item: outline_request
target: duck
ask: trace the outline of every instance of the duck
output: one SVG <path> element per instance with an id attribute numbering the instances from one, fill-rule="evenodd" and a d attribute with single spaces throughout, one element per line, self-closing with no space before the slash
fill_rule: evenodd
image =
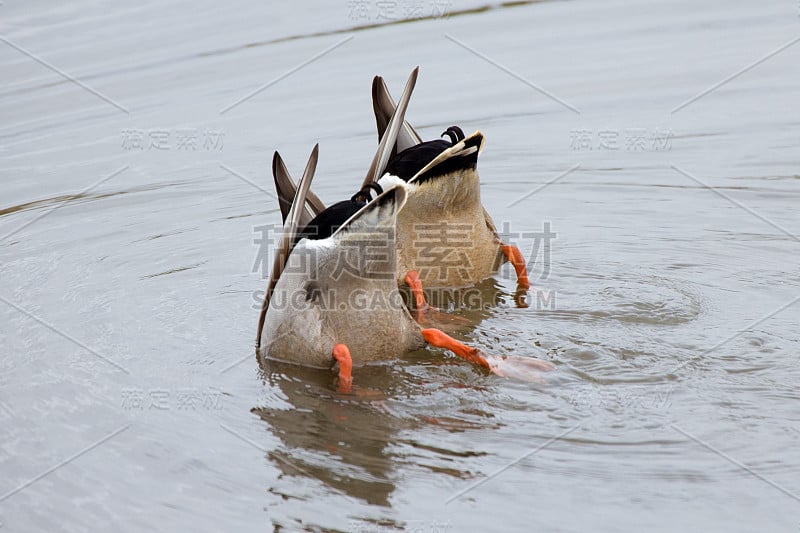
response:
<path id="1" fill-rule="evenodd" d="M 527 380 L 540 380 L 539 373 L 554 369 L 551 363 L 527 357 L 492 355 L 458 341 L 437 328 L 425 328 L 415 321 L 400 294 L 397 279 L 397 241 L 399 215 L 408 204 L 409 186 L 401 180 L 384 189 L 368 201 L 351 198 L 346 209 L 329 207 L 310 219 L 307 225 L 322 217 L 330 221 L 330 232 L 307 231 L 300 223 L 314 214 L 308 196 L 318 160 L 319 145 L 312 150 L 285 217 L 284 231 L 277 248 L 259 322 L 256 346 L 260 358 L 318 368 L 338 367 L 336 388 L 345 394 L 352 391 L 354 367 L 389 360 L 429 345 L 452 351 L 455 355 L 496 375 Z M 402 99 L 389 122 L 390 127 L 374 158 L 380 160 L 394 145 L 405 111 Z M 350 214 L 347 210 L 362 201 L 363 205 Z M 273 157 L 273 170 L 282 166 Z"/>
<path id="2" fill-rule="evenodd" d="M 312 238 L 297 231 L 298 216 L 315 166 L 309 164 L 300 184 L 279 249 L 289 251 L 271 278 L 260 337 L 264 341 L 258 352 L 261 358 L 315 368 L 330 368 L 338 365 L 337 388 L 340 393 L 352 393 L 354 367 L 382 361 L 393 360 L 406 353 L 421 349 L 428 345 L 448 350 L 464 360 L 499 376 L 539 381 L 541 373 L 554 369 L 552 363 L 528 357 L 492 355 L 458 341 L 437 328 L 425 328 L 416 321 L 402 299 L 397 283 L 394 237 L 399 213 L 407 205 L 408 193 L 405 185 L 396 185 L 374 198 L 325 238 Z M 366 251 L 378 243 L 382 253 L 371 255 Z M 350 267 L 342 270 L 343 263 Z"/>
<path id="3" fill-rule="evenodd" d="M 503 242 L 491 217 L 481 201 L 477 160 L 485 145 L 485 136 L 478 130 L 467 137 L 459 126 L 450 126 L 442 134 L 442 139 L 423 141 L 411 124 L 404 120 L 391 135 L 387 135 L 393 113 L 400 107 L 406 108 L 418 76 L 419 67 L 415 67 L 407 80 L 399 105 L 395 104 L 382 76 L 374 76 L 372 86 L 373 107 L 378 133 L 379 145 L 388 145 L 388 150 L 378 150 L 359 191 L 350 200 L 336 204 L 337 208 L 353 212 L 370 200 L 372 192 L 379 192 L 403 181 L 407 186 L 409 198 L 398 219 L 397 254 L 398 283 L 409 285 L 419 309 L 432 309 L 425 303 L 423 288 L 461 288 L 473 286 L 496 273 L 506 260 L 512 264 L 516 272 L 518 291 L 526 292 L 530 287 L 525 259 L 518 246 Z M 293 182 L 284 175 L 276 179 L 276 189 L 288 207 L 288 199 L 294 192 Z M 319 215 L 326 208 L 313 194 L 306 209 L 309 216 Z M 317 220 L 321 231 L 325 231 L 324 220 Z"/>

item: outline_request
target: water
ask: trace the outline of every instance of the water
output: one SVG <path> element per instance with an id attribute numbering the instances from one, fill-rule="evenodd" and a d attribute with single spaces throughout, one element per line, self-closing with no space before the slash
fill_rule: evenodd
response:
<path id="1" fill-rule="evenodd" d="M 209 2 L 111 4 L 88 0 L 64 6 L 45 1 L 0 4 L 0 117 L 0 340 L 0 523 L 3 531 L 185 530 L 432 531 L 505 530 L 797 531 L 800 526 L 800 427 L 797 356 L 800 285 L 798 251 L 800 44 L 793 44 L 676 112 L 671 110 L 799 36 L 798 6 L 792 2 L 543 2 L 456 14 L 481 3 L 446 5 L 451 16 L 410 23 L 379 19 L 378 4 L 318 3 L 307 8 Z M 252 354 L 262 279 L 255 228 L 279 221 L 268 169 L 272 151 L 278 148 L 297 177 L 314 142 L 322 143 L 315 191 L 330 203 L 361 180 L 375 145 L 368 84 L 375 73 L 384 74 L 395 96 L 415 64 L 422 69 L 408 117 L 427 139 L 453 124 L 484 131 L 488 143 L 480 163 L 485 205 L 510 234 L 553 231 L 547 270 L 541 246 L 533 270 L 530 308 L 513 306 L 513 282 L 506 273 L 481 288 L 501 291 L 496 305 L 484 311 L 457 310 L 476 324 L 456 335 L 489 351 L 545 358 L 559 367 L 546 384 L 523 384 L 489 376 L 433 349 L 355 373 L 361 397 L 339 396 L 330 373 L 278 366 L 263 373 Z M 340 46 L 222 113 L 224 109 L 338 42 Z M 13 46 L 21 48 L 112 101 L 82 88 Z M 461 42 L 529 82 L 521 81 L 460 46 Z M 530 256 L 533 239 L 518 239 Z"/>

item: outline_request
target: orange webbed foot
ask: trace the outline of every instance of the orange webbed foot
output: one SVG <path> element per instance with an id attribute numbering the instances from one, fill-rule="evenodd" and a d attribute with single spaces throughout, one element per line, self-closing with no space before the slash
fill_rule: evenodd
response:
<path id="1" fill-rule="evenodd" d="M 530 289 L 530 284 L 527 273 L 527 268 L 523 254 L 516 245 L 501 245 L 501 250 L 514 267 L 517 277 L 518 288 L 526 290 Z"/>
<path id="2" fill-rule="evenodd" d="M 460 357 L 474 364 L 476 364 L 490 370 L 491 368 L 488 362 L 479 349 L 468 346 L 455 339 L 438 329 L 432 328 L 427 328 L 422 330 L 423 337 L 427 343 L 437 347 L 448 349 Z"/>
<path id="3" fill-rule="evenodd" d="M 428 304 L 423 291 L 422 282 L 417 272 L 412 270 L 408 272 L 405 277 L 405 281 L 411 289 L 415 302 L 415 308 L 412 314 L 417 322 L 422 325 L 430 324 L 431 322 L 443 325 L 445 324 L 455 326 L 466 324 L 468 321 L 461 317 L 444 313 L 437 308 Z"/>
<path id="4" fill-rule="evenodd" d="M 412 270 L 407 272 L 404 279 L 411 289 L 415 302 L 415 307 L 418 312 L 422 312 L 439 311 L 427 303 L 423 290 L 422 283 L 418 273 Z"/>
<path id="5" fill-rule="evenodd" d="M 333 349 L 332 357 L 339 363 L 338 384 L 338 391 L 341 393 L 350 393 L 352 390 L 352 359 L 348 347 L 344 344 L 336 344 Z"/>
<path id="6" fill-rule="evenodd" d="M 437 329 L 429 328 L 421 330 L 425 341 L 432 345 L 450 350 L 458 356 L 472 363 L 483 367 L 498 376 L 516 379 L 524 381 L 544 382 L 540 373 L 554 370 L 555 366 L 548 362 L 532 358 L 516 356 L 498 356 L 486 354 L 477 348 L 467 346 Z"/>

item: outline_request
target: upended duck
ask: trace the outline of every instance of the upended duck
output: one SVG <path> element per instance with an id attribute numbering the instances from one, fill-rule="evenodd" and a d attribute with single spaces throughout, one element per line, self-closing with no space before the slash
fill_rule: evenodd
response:
<path id="1" fill-rule="evenodd" d="M 265 339 L 258 354 L 268 359 L 296 363 L 306 366 L 328 368 L 338 363 L 338 389 L 342 392 L 351 392 L 353 367 L 377 361 L 394 359 L 407 352 L 423 348 L 426 344 L 450 350 L 458 356 L 497 375 L 538 380 L 539 372 L 553 369 L 550 363 L 530 358 L 511 356 L 502 357 L 485 354 L 454 339 L 437 329 L 421 327 L 414 321 L 398 290 L 395 234 L 399 215 L 407 204 L 409 194 L 405 183 L 396 184 L 359 209 L 327 236 L 305 234 L 298 227 L 301 218 L 306 217 L 306 198 L 317 162 L 318 149 L 315 145 L 287 216 L 287 224 L 276 255 L 259 330 L 259 339 Z M 377 243 L 382 246 L 380 253 L 372 253 Z"/>
<path id="2" fill-rule="evenodd" d="M 424 142 L 411 125 L 404 120 L 392 128 L 390 118 L 397 110 L 404 117 L 418 74 L 418 67 L 411 72 L 398 105 L 392 99 L 382 77 L 375 76 L 372 87 L 373 103 L 380 143 L 361 190 L 350 199 L 333 205 L 335 214 L 340 215 L 342 211 L 351 214 L 365 205 L 372 195 L 402 182 L 408 185 L 408 202 L 398 216 L 397 235 L 397 268 L 398 282 L 405 282 L 410 286 L 419 307 L 425 306 L 422 288 L 456 288 L 470 286 L 494 274 L 507 259 L 516 270 L 519 289 L 526 290 L 530 287 L 524 257 L 517 246 L 503 243 L 491 218 L 481 203 L 477 159 L 485 144 L 484 136 L 479 130 L 466 137 L 458 126 L 451 126 L 443 134 L 449 138 Z M 307 231 L 326 235 L 333 231 L 331 212 L 325 213 L 324 205 L 313 193 L 308 196 L 304 209 Z M 296 189 L 278 156 L 275 179 L 284 219 Z"/>
<path id="3" fill-rule="evenodd" d="M 400 270 L 415 270 L 426 287 L 460 287 L 469 286 L 495 274 L 505 261 L 511 262 L 516 271 L 519 288 L 527 290 L 530 286 L 524 257 L 517 246 L 503 243 L 492 219 L 482 204 L 480 194 L 480 181 L 477 169 L 478 157 L 485 145 L 485 138 L 479 130 L 466 137 L 460 127 L 451 126 L 441 135 L 449 137 L 449 142 L 442 139 L 424 142 L 413 127 L 405 120 L 396 140 L 396 152 L 387 166 L 385 174 L 378 179 L 378 184 L 387 185 L 396 177 L 412 186 L 414 194 L 398 220 L 398 239 Z M 375 76 L 372 86 L 373 110 L 375 114 L 379 140 L 385 138 L 389 120 L 396 107 L 382 76 Z M 428 252 L 433 249 L 449 252 L 439 263 L 444 265 L 433 264 Z M 432 225 L 446 229 L 437 237 L 429 231 Z M 369 174 L 363 186 L 368 186 Z"/>

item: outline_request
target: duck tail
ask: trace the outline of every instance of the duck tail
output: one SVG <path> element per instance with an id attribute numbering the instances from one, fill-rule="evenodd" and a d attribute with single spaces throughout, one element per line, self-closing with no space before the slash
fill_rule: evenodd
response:
<path id="1" fill-rule="evenodd" d="M 282 158 L 279 153 L 275 151 L 272 163 L 272 171 L 283 223 L 285 224 L 295 196 L 297 188 Z M 325 209 L 324 203 L 309 188 L 306 198 L 306 203 L 302 212 L 300 222 L 301 227 L 307 224 L 308 222 Z"/>
<path id="2" fill-rule="evenodd" d="M 260 348 L 263 327 L 272 293 L 283 271 L 300 225 L 301 218 L 306 214 L 306 203 L 318 161 L 318 154 L 319 144 L 313 148 L 302 176 L 297 187 L 289 210 L 285 219 L 284 230 L 276 250 L 269 281 L 260 313 L 256 343 L 256 349 Z M 272 168 L 275 169 L 275 163 Z"/>
<path id="3" fill-rule="evenodd" d="M 477 165 L 477 159 L 485 144 L 485 136 L 478 130 L 465 138 L 458 127 L 451 127 L 444 134 L 452 133 L 451 139 L 459 138 L 457 133 L 461 133 L 461 139 L 443 151 L 409 179 L 409 183 L 421 183 L 459 171 L 474 171 Z M 452 131 L 454 128 L 459 131 Z"/>
<path id="4" fill-rule="evenodd" d="M 404 122 L 404 118 L 418 75 L 419 67 L 415 67 L 412 71 L 404 88 L 404 90 L 397 107 L 394 110 L 388 123 L 364 180 L 362 184 L 362 188 L 373 182 L 377 181 L 384 173 L 390 158 L 396 146 L 399 134 Z"/>
<path id="5" fill-rule="evenodd" d="M 375 76 L 372 85 L 372 92 L 373 108 L 375 116 L 378 134 L 378 141 L 381 141 L 388 127 L 392 115 L 397 107 L 392 97 L 384 80 L 381 76 Z M 393 157 L 397 153 L 423 142 L 420 136 L 409 122 L 404 120 L 391 154 Z"/>

